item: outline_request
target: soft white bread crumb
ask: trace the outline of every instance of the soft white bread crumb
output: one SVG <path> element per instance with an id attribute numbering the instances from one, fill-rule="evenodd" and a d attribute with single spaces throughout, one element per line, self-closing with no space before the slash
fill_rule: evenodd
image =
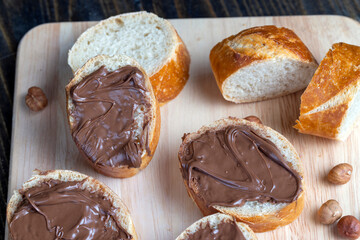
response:
<path id="1" fill-rule="evenodd" d="M 212 229 L 216 229 L 219 224 L 226 222 L 234 222 L 234 219 L 227 215 L 218 213 L 208 216 L 204 217 L 201 219 L 197 221 L 190 226 L 177 237 L 176 240 L 187 240 L 189 236 L 193 234 L 201 229 L 203 229 L 207 226 L 208 226 Z M 239 222 L 235 222 L 239 229 L 240 229 L 246 240 L 255 240 L 257 239 L 254 233 L 246 224 Z"/>
<path id="2" fill-rule="evenodd" d="M 275 26 L 260 26 L 247 29 L 225 39 L 214 46 L 210 53 L 210 62 L 216 80 L 220 90 L 226 100 L 238 103 L 258 101 L 286 95 L 305 88 L 308 84 L 318 65 L 309 50 L 295 33 L 289 29 L 285 28 L 279 28 Z"/>
<path id="3" fill-rule="evenodd" d="M 222 85 L 223 96 L 227 100 L 238 103 L 258 101 L 285 95 L 304 89 L 310 81 L 316 69 L 317 65 L 312 63 L 305 63 L 301 61 L 288 58 L 277 58 L 260 62 L 255 62 L 246 67 L 240 69 L 229 77 Z"/>
<path id="4" fill-rule="evenodd" d="M 84 32 L 77 40 L 68 53 L 68 63 L 74 72 L 84 65 L 89 59 L 98 55 L 106 55 L 110 56 L 121 55 L 125 55 L 134 58 L 144 69 L 148 75 L 152 84 L 155 95 L 160 103 L 164 103 L 176 97 L 181 91 L 185 85 L 189 77 L 190 56 L 185 45 L 170 22 L 161 18 L 154 14 L 142 11 L 118 15 L 104 20 Z"/>
<path id="5" fill-rule="evenodd" d="M 173 28 L 167 21 L 152 13 L 142 12 L 135 12 L 112 17 L 102 21 L 98 24 L 90 28 L 81 35 L 69 52 L 68 59 L 68 63 L 74 72 L 85 64 L 91 58 L 97 55 L 126 55 L 135 59 L 145 70 L 149 76 L 159 70 L 163 64 L 169 57 L 176 46 L 176 39 Z"/>

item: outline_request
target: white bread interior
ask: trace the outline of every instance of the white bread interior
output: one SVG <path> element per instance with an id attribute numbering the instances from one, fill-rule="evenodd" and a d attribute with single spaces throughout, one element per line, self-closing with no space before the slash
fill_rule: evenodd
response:
<path id="1" fill-rule="evenodd" d="M 148 13 L 143 11 L 143 12 L 128 13 L 112 17 L 102 21 L 85 31 L 78 39 L 69 52 L 68 57 L 68 63 L 74 72 L 84 65 L 89 59 L 97 55 L 126 55 L 135 59 L 145 70 L 149 76 L 150 76 L 160 69 L 164 62 L 168 59 L 176 45 L 176 39 L 173 28 L 169 22 L 152 13 Z"/>
<path id="2" fill-rule="evenodd" d="M 148 140 L 151 153 L 149 155 L 145 148 L 141 154 L 142 162 L 139 168 L 118 167 L 113 169 L 113 174 L 105 174 L 109 171 L 103 171 L 93 165 L 91 160 L 88 159 L 94 168 L 101 173 L 114 177 L 118 177 L 122 178 L 126 177 L 130 177 L 134 175 L 142 169 L 146 167 L 150 161 L 154 153 L 159 139 L 160 129 L 160 112 L 157 100 L 154 95 L 150 81 L 144 69 L 132 58 L 122 55 L 111 56 L 99 55 L 89 60 L 82 68 L 81 68 L 76 72 L 74 77 L 66 87 L 68 120 L 69 120 L 70 129 L 74 128 L 74 120 L 69 113 L 75 108 L 70 93 L 71 88 L 76 85 L 85 78 L 85 77 L 99 69 L 100 67 L 105 66 L 108 71 L 114 71 L 125 66 L 132 66 L 137 68 L 142 72 L 145 79 L 145 86 L 148 91 L 148 93 L 146 97 L 152 108 L 148 111 L 149 119 L 150 119 L 148 131 L 149 135 Z M 145 106 L 138 106 L 134 115 L 134 119 L 138 126 L 133 137 L 134 139 L 138 139 L 143 130 L 143 125 L 145 117 L 144 112 Z"/>
<path id="3" fill-rule="evenodd" d="M 243 68 L 241 68 L 225 80 L 222 86 L 223 95 L 226 100 L 238 103 L 258 101 L 286 95 L 304 89 L 310 81 L 316 69 L 317 65 L 313 63 L 308 63 L 287 57 L 277 57 L 277 58 L 266 60 L 259 62 L 255 62 Z"/>
<path id="4" fill-rule="evenodd" d="M 42 183 L 52 179 L 53 180 L 58 180 L 63 182 L 78 181 L 82 181 L 85 179 L 84 183 L 82 185 L 82 189 L 93 191 L 101 195 L 106 197 L 111 203 L 115 210 L 114 220 L 125 230 L 133 236 L 133 240 L 137 240 L 137 235 L 128 209 L 119 197 L 108 187 L 104 184 L 97 180 L 93 178 L 75 171 L 63 170 L 53 170 L 42 172 L 37 169 L 29 180 L 25 182 L 20 190 L 15 190 L 7 206 L 7 222 L 10 223 L 14 214 L 16 211 L 20 203 L 24 200 L 22 195 L 19 191 L 23 192 L 28 190 L 34 187 L 41 186 Z"/>
<path id="5" fill-rule="evenodd" d="M 218 225 L 224 222 L 234 222 L 234 220 L 231 216 L 225 214 L 217 213 L 216 214 L 210 215 L 202 218 L 191 225 L 179 235 L 176 239 L 177 240 L 187 240 L 189 236 L 202 229 L 209 225 L 211 229 L 216 229 Z M 244 236 L 246 240 L 257 240 L 257 238 L 255 234 L 246 224 L 239 222 L 235 222 L 236 224 Z"/>
<path id="6" fill-rule="evenodd" d="M 176 97 L 180 92 L 186 83 L 189 75 L 190 56 L 185 45 L 170 22 L 152 13 L 143 11 L 123 14 L 106 19 L 82 33 L 68 53 L 68 62 L 74 73 L 83 66 L 89 59 L 98 55 L 106 55 L 110 56 L 119 55 L 125 55 L 134 58 L 144 69 L 148 75 L 153 85 L 155 95 L 160 103 L 164 103 Z"/>
<path id="7" fill-rule="evenodd" d="M 253 102 L 283 96 L 301 90 L 307 86 L 318 65 L 316 61 L 309 50 L 297 35 L 291 30 L 283 27 L 279 28 L 275 26 L 270 25 L 266 26 L 260 26 L 246 29 L 221 41 L 212 48 L 209 56 L 212 70 L 220 90 L 225 99 L 236 103 Z"/>
<path id="8" fill-rule="evenodd" d="M 298 217 L 302 211 L 304 203 L 304 195 L 305 189 L 303 165 L 295 149 L 289 141 L 282 135 L 271 128 L 255 122 L 251 122 L 243 119 L 228 117 L 230 118 L 221 119 L 214 122 L 201 128 L 195 133 L 188 134 L 183 141 L 180 147 L 180 152 L 184 151 L 184 146 L 188 143 L 196 139 L 207 131 L 210 130 L 221 130 L 226 128 L 229 126 L 247 126 L 259 136 L 272 142 L 279 150 L 287 164 L 302 177 L 302 191 L 297 200 L 291 203 L 262 203 L 255 201 L 249 201 L 240 207 L 236 207 L 212 206 L 219 212 L 224 213 L 234 217 L 239 221 L 242 221 L 246 223 L 256 232 L 265 232 L 290 223 Z M 203 204 L 190 189 L 184 179 L 184 182 L 190 196 L 198 206 L 205 216 L 214 212 Z"/>

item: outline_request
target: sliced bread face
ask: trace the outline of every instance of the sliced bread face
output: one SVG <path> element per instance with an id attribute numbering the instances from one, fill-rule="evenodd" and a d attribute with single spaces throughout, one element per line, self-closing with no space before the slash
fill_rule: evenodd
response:
<path id="1" fill-rule="evenodd" d="M 73 138 L 80 151 L 85 157 L 93 168 L 97 171 L 105 175 L 113 177 L 124 178 L 133 176 L 148 165 L 156 149 L 160 133 L 160 112 L 158 103 L 154 95 L 151 84 L 145 71 L 135 60 L 129 57 L 118 55 L 110 57 L 102 54 L 91 59 L 81 68 L 76 72 L 74 77 L 66 87 L 67 103 L 67 110 L 69 123 Z M 110 73 L 125 67 L 132 67 L 142 74 L 144 82 L 142 83 L 145 89 L 139 89 L 139 92 L 144 92 L 144 105 L 134 105 L 135 109 L 122 109 L 118 110 L 119 114 L 111 122 L 117 129 L 115 121 L 124 124 L 122 118 L 123 116 L 121 111 L 133 111 L 132 115 L 134 120 L 134 124 L 126 123 L 124 131 L 128 131 L 136 146 L 137 139 L 144 139 L 145 145 L 140 151 L 141 162 L 138 166 L 134 165 L 115 165 L 111 159 L 105 159 L 105 154 L 103 159 L 94 159 L 91 153 L 97 151 L 99 145 L 84 145 L 82 140 L 80 143 L 74 134 L 77 128 L 84 132 L 86 128 L 81 129 L 82 125 L 76 125 L 74 117 L 78 116 L 76 112 L 76 107 L 71 96 L 73 90 L 92 74 L 103 67 Z M 117 133 L 111 133 L 115 138 L 118 133 L 119 137 L 124 136 L 122 131 Z M 124 149 L 133 148 L 133 145 L 124 145 Z M 80 119 L 85 123 L 94 119 Z M 109 151 L 118 151 L 111 145 Z M 105 136 L 97 141 L 104 143 Z M 95 134 L 91 134 L 90 137 L 96 138 Z M 116 96 L 112 96 L 112 101 L 116 99 Z M 101 117 L 109 114 L 105 112 Z M 87 151 L 89 146 L 91 151 Z M 112 90 L 109 94 L 113 95 Z M 102 81 L 104 85 L 106 80 Z M 108 128 L 101 125 L 102 128 Z M 134 95 L 129 96 L 131 99 Z M 94 98 L 93 95 L 88 97 Z"/>
<path id="2" fill-rule="evenodd" d="M 243 119 L 231 118 L 222 119 L 203 127 L 195 133 L 191 133 L 185 136 L 179 150 L 179 159 L 181 154 L 185 149 L 186 145 L 196 139 L 209 130 L 216 131 L 224 129 L 228 127 L 237 126 L 247 126 L 257 135 L 273 143 L 280 152 L 289 167 L 299 175 L 301 179 L 301 190 L 297 198 L 293 202 L 285 203 L 262 202 L 254 201 L 248 201 L 241 206 L 226 206 L 214 205 L 209 207 L 194 191 L 194 188 L 190 188 L 188 182 L 184 177 L 184 183 L 189 194 L 189 195 L 197 205 L 204 215 L 208 215 L 219 212 L 235 217 L 239 221 L 246 223 L 255 232 L 263 232 L 273 230 L 281 226 L 287 225 L 296 219 L 302 211 L 304 206 L 305 189 L 304 180 L 304 174 L 302 164 L 296 151 L 289 141 L 282 135 L 270 128 L 258 123 L 248 121 Z"/>
<path id="3" fill-rule="evenodd" d="M 219 88 L 225 99 L 236 103 L 251 102 L 263 100 L 286 95 L 305 88 L 310 81 L 312 76 L 316 70 L 317 64 L 314 58 L 306 46 L 294 32 L 286 28 L 278 28 L 274 26 L 264 26 L 247 29 L 220 42 L 210 51 L 210 60 L 212 69 Z"/>
<path id="4" fill-rule="evenodd" d="M 210 228 L 213 233 L 218 233 L 218 226 L 223 223 L 227 223 L 234 224 L 239 229 L 242 234 L 243 239 L 248 240 L 256 240 L 257 238 L 254 232 L 245 224 L 240 222 L 236 222 L 233 217 L 225 214 L 218 213 L 211 215 L 202 218 L 194 223 L 181 233 L 175 240 L 186 240 L 190 239 L 195 233 L 200 232 L 206 228 Z M 227 235 L 223 233 L 219 233 L 219 235 L 212 239 L 230 239 Z"/>
<path id="5" fill-rule="evenodd" d="M 164 103 L 176 97 L 180 92 L 186 83 L 189 76 L 189 72 L 190 56 L 184 44 L 174 28 L 167 20 L 160 18 L 155 14 L 144 12 L 135 12 L 133 13 L 122 14 L 102 21 L 87 30 L 78 38 L 76 42 L 70 50 L 68 56 L 68 63 L 74 72 L 84 65 L 89 59 L 98 55 L 125 55 L 134 58 L 145 70 L 148 75 L 153 86 L 156 97 L 160 103 Z"/>
<path id="6" fill-rule="evenodd" d="M 35 187 L 38 187 L 50 180 L 54 180 L 60 182 L 81 182 L 81 189 L 83 189 L 100 195 L 109 200 L 114 208 L 115 209 L 113 217 L 115 218 L 116 223 L 128 233 L 131 235 L 133 240 L 138 240 L 134 225 L 129 212 L 127 208 L 120 198 L 108 187 L 104 184 L 97 180 L 93 178 L 75 171 L 65 170 L 51 170 L 43 172 L 38 170 L 36 170 L 31 178 L 23 184 L 22 188 L 18 190 L 15 190 L 7 205 L 6 215 L 8 224 L 11 222 L 14 215 L 20 205 L 25 199 L 23 193 Z"/>
<path id="7" fill-rule="evenodd" d="M 300 115 L 296 125 L 294 127 L 302 133 L 328 138 L 345 141 L 356 124 L 360 116 L 360 47 L 343 43 L 334 44 L 320 64 L 309 85 L 301 97 Z"/>

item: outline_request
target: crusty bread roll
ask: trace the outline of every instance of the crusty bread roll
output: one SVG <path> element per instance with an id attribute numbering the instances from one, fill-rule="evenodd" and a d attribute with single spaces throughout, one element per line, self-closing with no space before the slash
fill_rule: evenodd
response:
<path id="1" fill-rule="evenodd" d="M 201 128 L 197 132 L 188 134 L 184 136 L 179 152 L 180 167 L 184 178 L 184 183 L 189 195 L 197 205 L 204 215 L 208 215 L 216 212 L 220 212 L 234 217 L 239 221 L 246 223 L 255 232 L 262 232 L 269 231 L 288 224 L 295 220 L 303 210 L 305 193 L 304 174 L 302 163 L 295 149 L 287 139 L 279 133 L 268 127 L 256 122 L 251 122 L 244 119 L 229 118 L 222 119 Z M 293 201 L 288 203 L 284 202 L 278 203 L 270 202 L 247 201 L 241 206 L 224 206 L 216 205 L 208 206 L 199 194 L 195 193 L 195 191 L 199 192 L 199 184 L 205 176 L 199 177 L 199 180 L 191 179 L 191 183 L 189 186 L 189 180 L 184 177 L 184 169 L 181 157 L 195 150 L 186 150 L 188 144 L 201 137 L 204 133 L 214 131 L 225 130 L 229 127 L 245 127 L 249 129 L 258 136 L 274 144 L 285 161 L 284 164 L 299 176 L 299 185 L 297 198 Z M 224 157 L 218 158 L 219 166 L 225 166 Z M 225 173 L 232 171 L 233 167 L 229 167 Z M 210 192 L 208 195 L 213 195 L 220 194 Z M 209 173 L 217 168 L 210 168 Z M 212 147 L 215 143 L 207 143 Z M 205 160 L 202 156 L 200 162 Z M 189 158 L 191 162 L 193 158 Z"/>
<path id="2" fill-rule="evenodd" d="M 261 26 L 244 30 L 235 35 L 228 37 L 213 47 L 210 53 L 210 59 L 211 67 L 220 90 L 223 96 L 226 100 L 238 103 L 250 102 L 263 100 L 286 95 L 305 88 L 308 84 L 317 67 L 317 63 L 309 50 L 294 32 L 286 28 L 278 28 L 274 26 Z"/>
<path id="3" fill-rule="evenodd" d="M 51 170 L 43 172 L 36 170 L 31 178 L 23 184 L 22 188 L 18 190 L 15 190 L 7 206 L 7 213 L 6 215 L 9 228 L 11 223 L 12 219 L 18 208 L 25 198 L 23 194 L 27 191 L 44 183 L 50 180 L 55 180 L 61 182 L 70 182 L 74 181 L 78 182 L 82 182 L 81 189 L 85 189 L 89 191 L 104 197 L 111 202 L 112 206 L 114 209 L 114 215 L 111 215 L 119 226 L 132 236 L 133 240 L 137 240 L 137 235 L 129 212 L 127 208 L 120 198 L 108 187 L 106 185 L 95 179 L 86 175 L 74 171 L 64 170 Z"/>
<path id="4" fill-rule="evenodd" d="M 219 224 L 224 223 L 231 223 L 236 225 L 241 232 L 245 240 L 256 240 L 257 238 L 253 231 L 245 224 L 243 223 L 234 221 L 234 218 L 229 216 L 229 215 L 218 213 L 212 215 L 204 217 L 194 223 L 181 233 L 176 239 L 177 240 L 186 240 L 190 238 L 188 237 L 192 235 L 195 233 L 207 227 L 210 227 L 210 229 L 216 232 L 218 232 L 216 230 Z M 229 237 L 220 233 L 221 238 L 219 237 L 215 239 L 230 239 Z"/>
<path id="5" fill-rule="evenodd" d="M 75 120 L 72 113 L 75 111 L 75 106 L 71 94 L 72 89 L 81 83 L 82 80 L 95 72 L 104 66 L 109 72 L 129 66 L 133 67 L 142 73 L 145 82 L 143 83 L 147 91 L 145 98 L 150 105 L 148 106 L 138 106 L 134 111 L 134 124 L 126 127 L 131 127 L 130 135 L 132 135 L 132 139 L 139 139 L 142 134 L 146 134 L 144 127 L 144 122 L 148 119 L 147 135 L 145 136 L 148 146 L 143 147 L 141 155 L 141 165 L 137 167 L 125 166 L 111 166 L 113 163 L 103 164 L 98 164 L 98 159 L 93 159 L 83 150 L 87 147 L 77 143 L 80 152 L 84 154 L 91 166 L 97 171 L 108 176 L 122 178 L 131 177 L 147 166 L 152 158 L 156 149 L 160 133 L 160 112 L 157 100 L 154 95 L 150 81 L 144 69 L 134 60 L 126 56 L 117 55 L 111 57 L 103 55 L 99 55 L 91 59 L 82 67 L 76 72 L 74 77 L 66 87 L 67 105 L 68 120 L 69 122 L 70 128 L 73 132 L 75 125 Z M 122 115 L 115 120 L 117 121 L 121 121 Z M 114 119 L 112 124 L 117 124 Z M 73 133 L 73 137 L 76 143 L 76 141 Z M 108 147 L 112 148 L 115 146 L 110 146 Z M 95 146 L 93 151 L 96 151 Z"/>
<path id="6" fill-rule="evenodd" d="M 301 133 L 309 134 L 343 141 L 346 140 L 360 116 L 360 47 L 343 43 L 335 43 L 328 52 L 315 73 L 309 85 L 301 97 L 300 115 L 296 125 L 294 127 Z"/>
<path id="7" fill-rule="evenodd" d="M 188 79 L 189 75 L 190 56 L 185 45 L 172 25 L 167 20 L 160 18 L 155 14 L 144 12 L 135 12 L 133 13 L 122 14 L 102 21 L 87 30 L 79 37 L 74 45 L 70 50 L 68 56 L 68 63 L 74 72 L 84 65 L 89 59 L 97 55 L 126 55 L 135 59 L 143 67 L 150 78 L 155 94 L 160 104 L 162 104 L 176 97 L 184 87 Z"/>

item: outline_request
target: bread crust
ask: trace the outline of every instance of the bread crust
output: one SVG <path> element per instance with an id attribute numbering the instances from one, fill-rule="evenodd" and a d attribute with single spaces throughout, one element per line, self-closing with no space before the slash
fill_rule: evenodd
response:
<path id="1" fill-rule="evenodd" d="M 351 102 L 358 91 L 356 88 L 360 83 L 360 52 L 360 47 L 343 43 L 335 43 L 321 62 L 305 92 L 301 96 L 300 116 L 294 127 L 301 133 L 309 134 L 332 139 L 345 140 L 348 133 L 341 133 L 340 129 L 344 121 Z M 321 106 L 330 105 L 324 109 L 316 110 Z"/>
<path id="2" fill-rule="evenodd" d="M 160 106 L 164 105 L 169 101 L 173 99 L 181 92 L 185 85 L 189 77 L 190 59 L 190 55 L 185 45 L 181 39 L 175 31 L 177 38 L 178 43 L 176 48 L 173 54 L 173 57 L 166 62 L 161 69 L 154 74 L 150 76 L 150 80 L 152 84 L 155 94 L 159 102 Z"/>
<path id="3" fill-rule="evenodd" d="M 278 28 L 275 26 L 270 25 L 266 26 L 262 26 L 246 29 L 221 41 L 212 48 L 209 57 L 212 70 L 218 86 L 224 98 L 227 100 L 239 103 L 244 101 L 239 101 L 235 99 L 230 99 L 224 92 L 224 84 L 228 78 L 239 70 L 247 66 L 271 59 L 277 55 L 281 55 L 289 58 L 307 63 L 312 63 L 317 65 L 316 61 L 310 51 L 296 34 L 292 30 L 285 28 Z M 241 46 L 254 45 L 256 47 L 246 48 Z M 265 96 L 263 98 L 259 98 L 258 101 L 270 98 Z M 281 96 L 289 93 L 284 93 Z"/>
<path id="4" fill-rule="evenodd" d="M 158 102 L 162 105 L 176 97 L 184 87 L 189 77 L 190 59 L 190 55 L 185 44 L 180 37 L 175 29 L 169 21 L 160 18 L 163 22 L 163 23 L 171 33 L 171 38 L 173 42 L 173 46 L 171 46 L 171 50 L 169 55 L 161 65 L 151 71 L 147 72 L 153 87 L 155 96 L 157 97 Z M 92 38 L 92 30 L 96 31 L 96 29 L 104 28 L 108 24 L 114 22 L 121 24 L 123 24 L 123 18 L 133 19 L 138 18 L 150 18 L 154 19 L 159 17 L 155 14 L 144 11 L 134 12 L 117 15 L 101 21 L 96 25 L 87 30 L 79 37 L 74 45 L 84 44 L 87 40 Z M 74 72 L 77 71 L 72 55 L 76 54 L 76 51 L 73 46 L 69 51 L 68 63 Z M 103 52 L 98 54 L 104 54 Z"/>
<path id="5" fill-rule="evenodd" d="M 101 63 L 104 59 L 109 58 L 114 59 L 115 62 L 117 58 L 121 59 L 124 58 L 128 60 L 129 65 L 136 67 L 142 72 L 145 78 L 145 84 L 150 93 L 151 113 L 152 114 L 150 122 L 149 135 L 149 140 L 148 138 L 150 154 L 145 149 L 141 157 L 141 164 L 139 168 L 118 167 L 114 167 L 97 165 L 85 154 L 79 148 L 79 150 L 90 165 L 98 172 L 105 175 L 116 178 L 127 178 L 135 175 L 141 170 L 145 168 L 150 162 L 156 150 L 160 135 L 161 119 L 160 114 L 160 110 L 159 105 L 155 96 L 148 76 L 143 68 L 134 60 L 128 57 L 124 56 L 119 56 L 109 57 L 104 55 L 100 55 L 91 59 L 81 68 L 76 72 L 74 77 L 66 87 L 66 93 L 67 111 L 68 121 L 71 131 L 74 126 L 70 118 L 70 112 L 72 108 L 72 100 L 70 96 L 70 92 L 71 88 L 79 83 L 86 75 L 83 73 L 87 67 L 95 62 L 99 62 Z M 97 69 L 104 65 L 100 64 Z"/>
<path id="6" fill-rule="evenodd" d="M 115 208 L 115 215 L 114 215 L 116 223 L 122 227 L 130 234 L 133 236 L 133 240 L 137 240 L 138 239 L 129 211 L 126 206 L 122 201 L 117 194 L 112 191 L 109 187 L 97 180 L 84 174 L 78 172 L 67 170 L 55 170 L 43 171 L 35 170 L 33 176 L 27 181 L 23 185 L 21 189 L 15 190 L 7 205 L 6 215 L 9 228 L 10 223 L 15 212 L 21 203 L 23 199 L 21 192 L 24 192 L 34 187 L 39 186 L 43 183 L 51 179 L 55 180 L 59 180 L 64 182 L 71 181 L 82 181 L 85 179 L 83 186 L 87 189 L 99 193 L 107 198 L 112 204 Z"/>
<path id="7" fill-rule="evenodd" d="M 260 136 L 270 140 L 271 134 L 285 144 L 289 151 L 293 152 L 296 157 L 296 166 L 289 162 L 286 163 L 302 177 L 302 191 L 297 199 L 293 202 L 288 204 L 280 210 L 268 214 L 251 216 L 239 215 L 229 207 L 213 206 L 215 207 L 207 207 L 204 201 L 201 200 L 189 187 L 186 180 L 183 177 L 184 184 L 189 196 L 196 204 L 204 216 L 210 215 L 219 212 L 235 217 L 238 221 L 246 223 L 255 232 L 264 232 L 273 230 L 279 227 L 284 226 L 294 221 L 301 213 L 304 207 L 305 193 L 304 173 L 301 161 L 298 156 L 295 149 L 286 138 L 270 128 L 258 123 L 236 118 L 229 118 L 225 119 L 222 119 L 200 129 L 195 133 L 187 134 L 180 147 L 179 153 L 185 150 L 183 149 L 189 141 L 196 138 L 208 130 L 219 130 L 229 126 L 247 126 Z M 240 209 L 242 207 L 236 207 Z"/>

